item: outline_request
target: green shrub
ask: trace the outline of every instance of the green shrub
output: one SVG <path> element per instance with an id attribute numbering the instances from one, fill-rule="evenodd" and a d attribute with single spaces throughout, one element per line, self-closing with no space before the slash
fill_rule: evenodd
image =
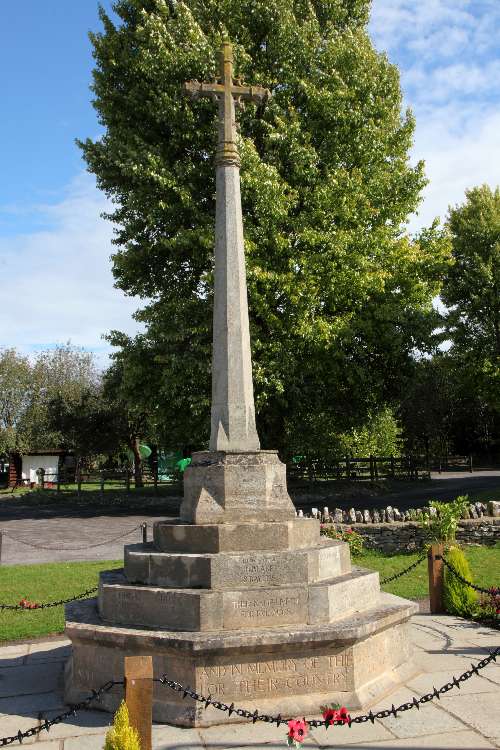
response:
<path id="1" fill-rule="evenodd" d="M 450 502 L 429 501 L 429 507 L 434 508 L 437 515 L 426 517 L 424 524 L 427 528 L 430 541 L 437 542 L 454 543 L 459 521 L 469 503 L 469 499 L 467 495 L 457 497 L 454 501 Z"/>
<path id="2" fill-rule="evenodd" d="M 106 735 L 105 741 L 104 750 L 140 750 L 140 745 L 139 736 L 137 730 L 130 726 L 128 709 L 125 701 L 122 701 L 115 715 L 113 725 Z"/>
<path id="3" fill-rule="evenodd" d="M 445 566 L 444 575 L 444 580 L 443 601 L 446 612 L 460 616 L 469 617 L 473 614 L 477 607 L 477 598 L 475 592 L 469 587 L 463 583 Z M 468 581 L 472 582 L 472 574 L 467 560 L 462 550 L 457 547 L 450 547 L 446 553 L 446 559 L 460 575 Z"/>

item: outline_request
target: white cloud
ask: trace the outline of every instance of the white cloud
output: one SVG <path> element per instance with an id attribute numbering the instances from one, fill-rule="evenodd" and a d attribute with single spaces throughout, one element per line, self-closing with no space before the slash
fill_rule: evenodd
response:
<path id="1" fill-rule="evenodd" d="M 127 297 L 120 291 L 114 288 L 110 262 L 112 226 L 99 216 L 107 207 L 106 198 L 96 190 L 94 181 L 84 173 L 74 180 L 68 188 L 64 199 L 54 205 L 23 208 L 24 213 L 35 212 L 44 230 L 0 238 L 0 275 L 2 282 L 0 309 L 0 346 L 15 346 L 25 351 L 52 346 L 70 340 L 72 344 L 100 352 L 103 359 L 110 348 L 101 336 L 114 328 L 133 334 L 140 327 L 131 317 L 140 304 L 139 300 Z"/>
<path id="2" fill-rule="evenodd" d="M 448 206 L 463 202 L 465 189 L 485 183 L 494 186 L 500 183 L 499 165 L 500 161 L 500 112 L 479 117 L 460 133 L 453 132 L 447 121 L 439 116 L 426 122 L 422 122 L 417 128 L 414 152 L 416 158 L 424 158 L 426 162 L 426 173 L 430 181 L 424 192 L 425 201 L 419 211 L 419 215 L 412 223 L 413 228 L 424 225 L 429 225 L 435 216 L 445 218 Z"/>
<path id="3" fill-rule="evenodd" d="M 390 61 L 399 65 L 406 104 L 412 108 L 416 117 L 416 128 L 413 160 L 424 159 L 430 183 L 424 192 L 424 202 L 410 224 L 412 229 L 429 224 L 436 215 L 445 218 L 449 204 L 463 202 L 465 189 L 484 183 L 494 186 L 500 182 L 498 167 L 500 163 L 500 50 L 496 31 L 500 26 L 500 0 L 373 0 L 370 32 L 378 49 L 387 51 Z"/>

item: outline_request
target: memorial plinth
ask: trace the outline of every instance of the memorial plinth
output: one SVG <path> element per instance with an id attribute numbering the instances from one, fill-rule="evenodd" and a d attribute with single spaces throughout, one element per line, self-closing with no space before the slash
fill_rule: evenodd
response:
<path id="1" fill-rule="evenodd" d="M 265 101 L 270 92 L 257 86 L 246 86 L 233 77 L 231 46 L 223 44 L 220 79 L 212 83 L 189 82 L 185 87 L 191 95 L 215 98 L 219 107 L 219 138 L 216 158 L 217 188 L 211 434 L 209 451 L 196 453 L 184 476 L 184 498 L 177 521 L 155 523 L 153 543 L 125 546 L 124 570 L 101 573 L 98 597 L 66 606 L 66 633 L 73 643 L 72 655 L 66 667 L 65 694 L 67 702 L 75 704 L 107 680 L 122 680 L 125 655 L 153 655 L 155 677 L 163 674 L 202 695 L 254 711 L 285 715 L 317 714 L 324 703 L 338 702 L 352 709 L 363 707 L 392 689 L 413 673 L 407 624 L 417 605 L 379 591 L 378 573 L 352 566 L 347 543 L 321 538 L 318 520 L 297 518 L 287 490 L 285 468 L 275 451 L 261 451 L 255 421 L 239 177 L 239 163 L 235 125 L 235 100 Z M 234 712 L 229 716 L 155 683 L 153 719 L 183 726 L 203 726 L 241 719 Z M 118 688 L 106 693 L 100 707 L 115 711 L 123 695 Z"/>

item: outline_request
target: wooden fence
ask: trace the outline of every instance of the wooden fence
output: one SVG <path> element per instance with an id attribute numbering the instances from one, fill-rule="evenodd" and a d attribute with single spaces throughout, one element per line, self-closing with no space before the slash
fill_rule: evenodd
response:
<path id="1" fill-rule="evenodd" d="M 473 472 L 473 461 L 472 456 L 453 456 L 449 455 L 438 457 L 420 456 L 411 454 L 404 456 L 372 456 L 355 458 L 347 456 L 343 458 L 334 460 L 322 459 L 302 459 L 298 461 L 288 463 L 287 468 L 288 477 L 292 480 L 305 480 L 312 482 L 319 480 L 363 480 L 376 481 L 380 479 L 394 478 L 414 480 L 428 476 L 431 471 L 439 472 L 446 471 L 460 471 Z"/>

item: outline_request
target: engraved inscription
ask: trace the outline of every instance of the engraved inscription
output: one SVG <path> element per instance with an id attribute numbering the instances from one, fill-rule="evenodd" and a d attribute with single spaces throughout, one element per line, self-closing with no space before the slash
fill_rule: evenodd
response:
<path id="1" fill-rule="evenodd" d="M 259 627 L 263 625 L 281 625 L 305 622 L 307 618 L 307 592 L 302 590 L 295 591 L 288 589 L 278 590 L 274 589 L 239 594 L 229 593 L 224 596 L 224 628 L 247 627 Z"/>
<path id="2" fill-rule="evenodd" d="M 310 689 L 319 692 L 329 689 L 344 691 L 352 689 L 353 661 L 351 648 L 343 653 L 310 657 L 206 666 L 200 669 L 198 676 L 201 682 L 201 692 L 207 691 L 212 695 L 250 698 L 269 695 L 290 693 L 299 694 Z"/>
<path id="3" fill-rule="evenodd" d="M 241 581 L 248 584 L 255 583 L 269 582 L 273 579 L 274 567 L 268 559 L 258 560 L 254 558 L 246 558 L 241 560 L 240 566 L 241 572 Z"/>
<path id="4" fill-rule="evenodd" d="M 277 597 L 265 599 L 255 599 L 241 600 L 232 602 L 233 609 L 238 611 L 240 616 L 244 618 L 253 618 L 278 617 L 292 614 L 294 609 L 299 606 L 299 597 Z"/>

